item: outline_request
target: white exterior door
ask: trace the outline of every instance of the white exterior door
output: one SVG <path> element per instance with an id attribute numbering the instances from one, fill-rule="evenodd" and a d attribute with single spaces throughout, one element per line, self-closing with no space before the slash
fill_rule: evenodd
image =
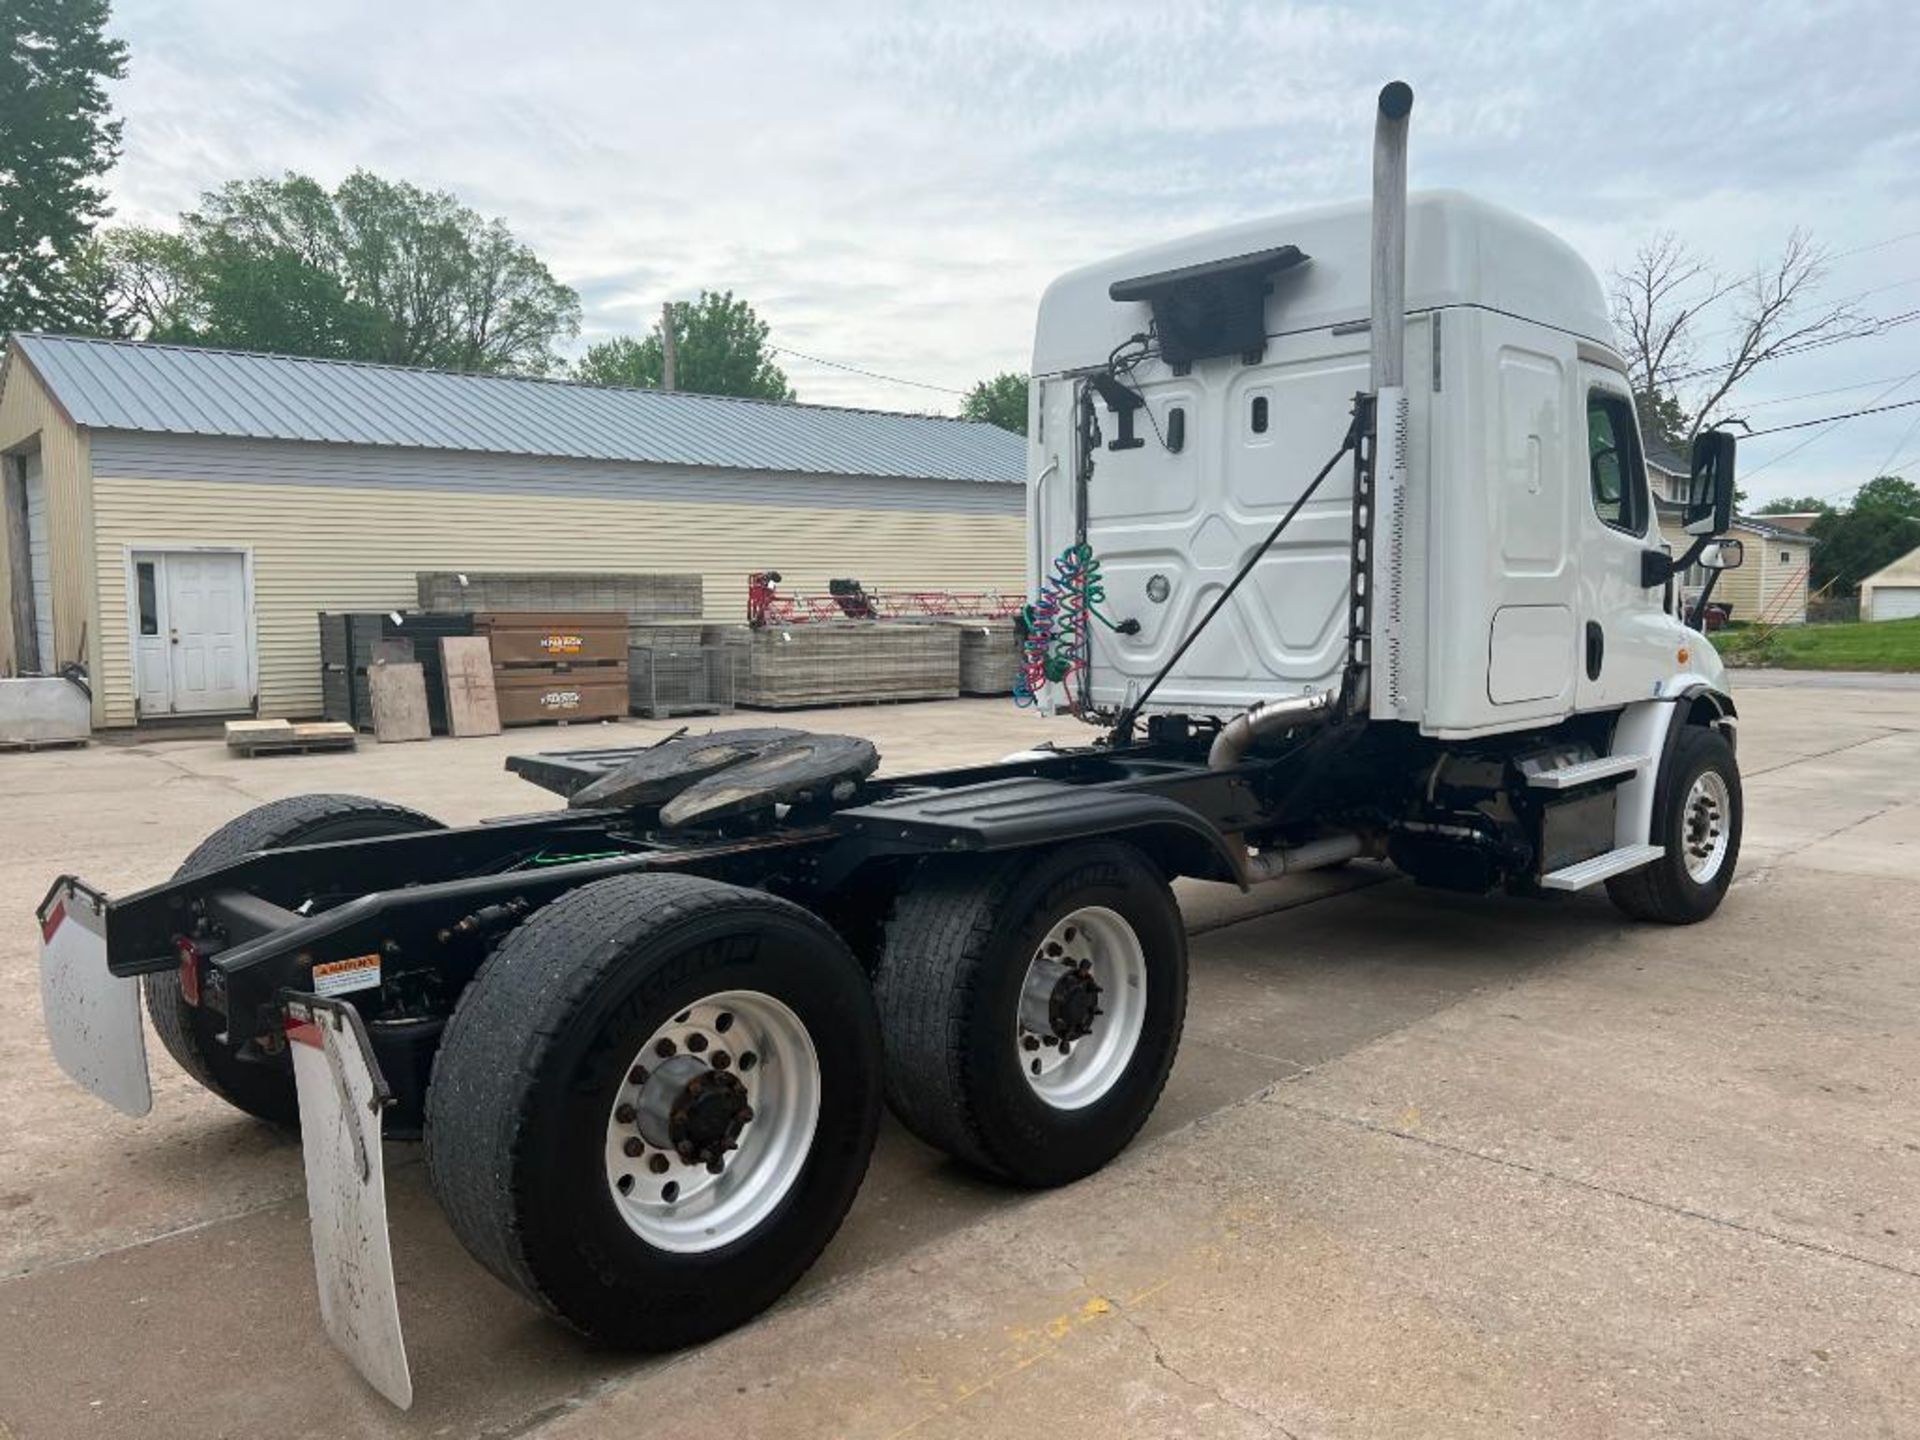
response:
<path id="1" fill-rule="evenodd" d="M 252 708 L 254 697 L 245 558 L 241 553 L 212 551 L 138 552 L 133 556 L 131 610 L 136 691 L 142 716 L 246 712 Z"/>
<path id="2" fill-rule="evenodd" d="M 36 450 L 25 457 L 23 467 L 26 517 L 29 546 L 35 635 L 41 671 L 52 673 L 58 668 L 54 637 L 50 544 L 47 499 L 40 453 Z"/>

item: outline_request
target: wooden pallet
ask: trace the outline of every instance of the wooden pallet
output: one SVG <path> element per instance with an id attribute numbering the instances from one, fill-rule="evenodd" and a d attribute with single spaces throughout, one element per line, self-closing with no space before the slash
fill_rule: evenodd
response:
<path id="1" fill-rule="evenodd" d="M 0 752 L 32 752 L 49 749 L 82 748 L 92 743 L 87 735 L 55 738 L 10 738 L 0 739 Z"/>
<path id="2" fill-rule="evenodd" d="M 284 720 L 228 722 L 225 728 L 226 746 L 246 759 L 261 756 L 351 751 L 357 748 L 357 736 L 352 726 L 341 722 L 323 722 L 296 724 Z"/>

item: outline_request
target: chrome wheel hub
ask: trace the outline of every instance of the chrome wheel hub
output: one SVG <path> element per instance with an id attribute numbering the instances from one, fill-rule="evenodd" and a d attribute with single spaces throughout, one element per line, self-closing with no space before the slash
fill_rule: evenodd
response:
<path id="1" fill-rule="evenodd" d="M 1029 1086 L 1043 1101 L 1057 1109 L 1079 1109 L 1096 1102 L 1119 1081 L 1137 1050 L 1145 1019 L 1146 965 L 1143 947 L 1131 926 L 1120 914 L 1104 907 L 1083 907 L 1061 918 L 1049 929 L 1029 963 L 1022 987 L 1015 1036 L 1018 1062 Z"/>
<path id="2" fill-rule="evenodd" d="M 804 1024 L 784 1002 L 760 992 L 729 991 L 705 997 L 654 1031 L 622 1077 L 609 1115 L 605 1153 L 606 1180 L 620 1215 L 641 1238 L 660 1249 L 688 1254 L 718 1248 L 743 1237 L 767 1219 L 790 1191 L 806 1160 L 820 1115 L 821 1085 L 818 1054 Z"/>
<path id="3" fill-rule="evenodd" d="M 1697 777 L 1689 791 L 1683 808 L 1681 840 L 1684 860 L 1689 877 L 1697 884 L 1710 884 L 1724 866 L 1730 843 L 1731 797 L 1726 781 L 1717 771 L 1707 770 Z"/>

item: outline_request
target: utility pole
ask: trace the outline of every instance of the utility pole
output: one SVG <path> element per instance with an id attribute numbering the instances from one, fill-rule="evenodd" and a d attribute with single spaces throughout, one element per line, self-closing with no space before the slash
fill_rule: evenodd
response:
<path id="1" fill-rule="evenodd" d="M 663 302 L 662 317 L 663 370 L 662 389 L 672 393 L 676 388 L 676 343 L 673 302 Z"/>

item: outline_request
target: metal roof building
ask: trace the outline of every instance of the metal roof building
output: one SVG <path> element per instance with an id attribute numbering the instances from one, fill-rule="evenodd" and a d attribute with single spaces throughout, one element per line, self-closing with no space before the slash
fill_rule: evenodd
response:
<path id="1" fill-rule="evenodd" d="M 11 339 L 0 374 L 0 459 L 8 542 L 0 548 L 0 674 L 83 661 L 94 674 L 96 726 L 181 714 L 310 714 L 320 707 L 315 612 L 411 606 L 419 570 L 697 571 L 704 577 L 709 617 L 739 617 L 747 571 L 776 567 L 799 589 L 844 575 L 883 585 L 1017 592 L 1022 585 L 1025 441 L 993 426 L 951 419 L 99 339 L 23 334 Z"/>

